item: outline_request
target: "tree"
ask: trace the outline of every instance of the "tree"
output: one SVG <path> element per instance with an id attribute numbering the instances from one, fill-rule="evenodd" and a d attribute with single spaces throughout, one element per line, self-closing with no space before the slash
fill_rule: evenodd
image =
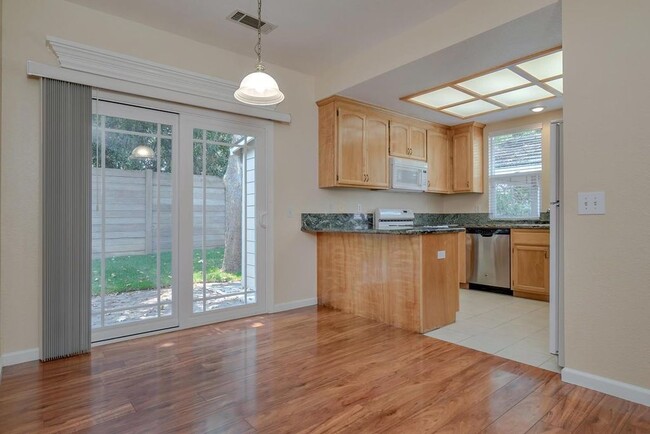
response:
<path id="1" fill-rule="evenodd" d="M 228 161 L 227 169 L 223 178 L 225 189 L 225 240 L 224 257 L 222 269 L 225 272 L 237 274 L 241 273 L 242 239 L 242 228 L 241 224 L 242 216 L 242 148 L 231 148 L 231 152 Z"/>

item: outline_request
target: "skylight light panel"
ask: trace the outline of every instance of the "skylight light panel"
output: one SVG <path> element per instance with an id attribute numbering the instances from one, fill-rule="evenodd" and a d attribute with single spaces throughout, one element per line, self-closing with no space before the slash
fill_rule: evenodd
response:
<path id="1" fill-rule="evenodd" d="M 528 80 L 513 72 L 508 69 L 504 69 L 487 74 L 459 83 L 458 86 L 464 88 L 481 95 L 487 95 L 518 87 L 523 85 L 530 84 Z"/>
<path id="2" fill-rule="evenodd" d="M 477 100 L 470 102 L 466 103 L 447 108 L 442 110 L 444 112 L 458 117 L 465 118 L 501 109 L 500 107 L 491 103 L 481 100 Z"/>
<path id="3" fill-rule="evenodd" d="M 535 85 L 513 91 L 508 92 L 490 97 L 492 100 L 508 106 L 513 106 L 517 105 L 549 98 L 554 96 L 553 94 L 538 86 Z"/>
<path id="4" fill-rule="evenodd" d="M 563 78 L 558 78 L 560 79 L 557 79 L 546 82 L 546 84 L 550 86 L 554 89 L 562 93 L 563 93 Z"/>
<path id="5" fill-rule="evenodd" d="M 441 89 L 410 98 L 410 100 L 430 107 L 437 108 L 455 104 L 470 100 L 474 98 L 470 95 L 450 87 L 446 87 Z"/>
<path id="6" fill-rule="evenodd" d="M 562 50 L 554 53 L 535 59 L 516 65 L 519 68 L 538 79 L 541 80 L 561 75 L 563 74 L 563 59 Z"/>

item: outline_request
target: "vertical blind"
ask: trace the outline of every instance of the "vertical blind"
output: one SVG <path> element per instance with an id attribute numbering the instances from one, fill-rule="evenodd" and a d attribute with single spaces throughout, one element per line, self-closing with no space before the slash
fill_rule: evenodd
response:
<path id="1" fill-rule="evenodd" d="M 541 126 L 517 131 L 490 135 L 489 140 L 489 205 L 490 217 L 494 219 L 516 219 L 539 218 L 540 212 L 542 159 Z"/>
<path id="2" fill-rule="evenodd" d="M 91 155 L 92 127 L 92 89 L 87 86 L 43 78 L 42 85 L 42 140 L 43 150 L 42 171 L 43 241 L 42 334 L 41 359 L 45 361 L 90 351 L 91 337 L 90 317 L 91 247 Z"/>

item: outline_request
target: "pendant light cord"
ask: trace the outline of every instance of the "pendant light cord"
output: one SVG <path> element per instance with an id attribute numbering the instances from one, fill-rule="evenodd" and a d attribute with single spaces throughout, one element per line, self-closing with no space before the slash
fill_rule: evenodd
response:
<path id="1" fill-rule="evenodd" d="M 258 71 L 261 64 L 261 53 L 262 49 L 261 42 L 261 0 L 258 0 L 258 23 L 257 27 L 258 39 L 257 43 L 255 47 L 255 52 L 257 55 Z"/>

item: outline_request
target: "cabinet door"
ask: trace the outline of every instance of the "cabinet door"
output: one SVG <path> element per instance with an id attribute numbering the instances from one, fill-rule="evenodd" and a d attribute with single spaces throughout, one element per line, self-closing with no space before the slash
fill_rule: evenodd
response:
<path id="1" fill-rule="evenodd" d="M 366 137 L 366 153 L 365 157 L 366 177 L 366 185 L 375 188 L 388 188 L 389 182 L 388 152 L 389 138 L 389 120 L 371 115 L 367 115 L 365 131 Z"/>
<path id="2" fill-rule="evenodd" d="M 410 135 L 410 146 L 408 152 L 410 158 L 423 161 L 426 161 L 427 155 L 427 133 L 425 129 L 420 128 L 411 126 L 409 131 Z"/>
<path id="3" fill-rule="evenodd" d="M 427 148 L 428 170 L 428 187 L 427 191 L 431 192 L 448 193 L 450 189 L 449 169 L 451 164 L 449 150 L 448 134 L 445 132 L 441 132 L 433 130 L 427 130 Z"/>
<path id="4" fill-rule="evenodd" d="M 365 155 L 364 144 L 365 140 L 364 133 L 364 128 L 366 116 L 362 113 L 342 107 L 338 109 L 338 165 L 337 180 L 338 184 L 349 185 L 365 185 L 365 177 L 364 162 Z"/>
<path id="5" fill-rule="evenodd" d="M 409 129 L 408 125 L 391 121 L 390 124 L 390 155 L 392 156 L 409 158 Z"/>
<path id="6" fill-rule="evenodd" d="M 549 291 L 549 246 L 541 246 L 516 244 L 513 246 L 512 275 L 513 291 L 517 292 L 519 291 L 539 295 L 543 298 L 548 297 Z"/>
<path id="7" fill-rule="evenodd" d="M 464 132 L 453 135 L 453 156 L 453 181 L 452 183 L 453 191 L 471 191 L 472 167 L 473 160 L 472 157 L 472 144 L 470 132 Z"/>

